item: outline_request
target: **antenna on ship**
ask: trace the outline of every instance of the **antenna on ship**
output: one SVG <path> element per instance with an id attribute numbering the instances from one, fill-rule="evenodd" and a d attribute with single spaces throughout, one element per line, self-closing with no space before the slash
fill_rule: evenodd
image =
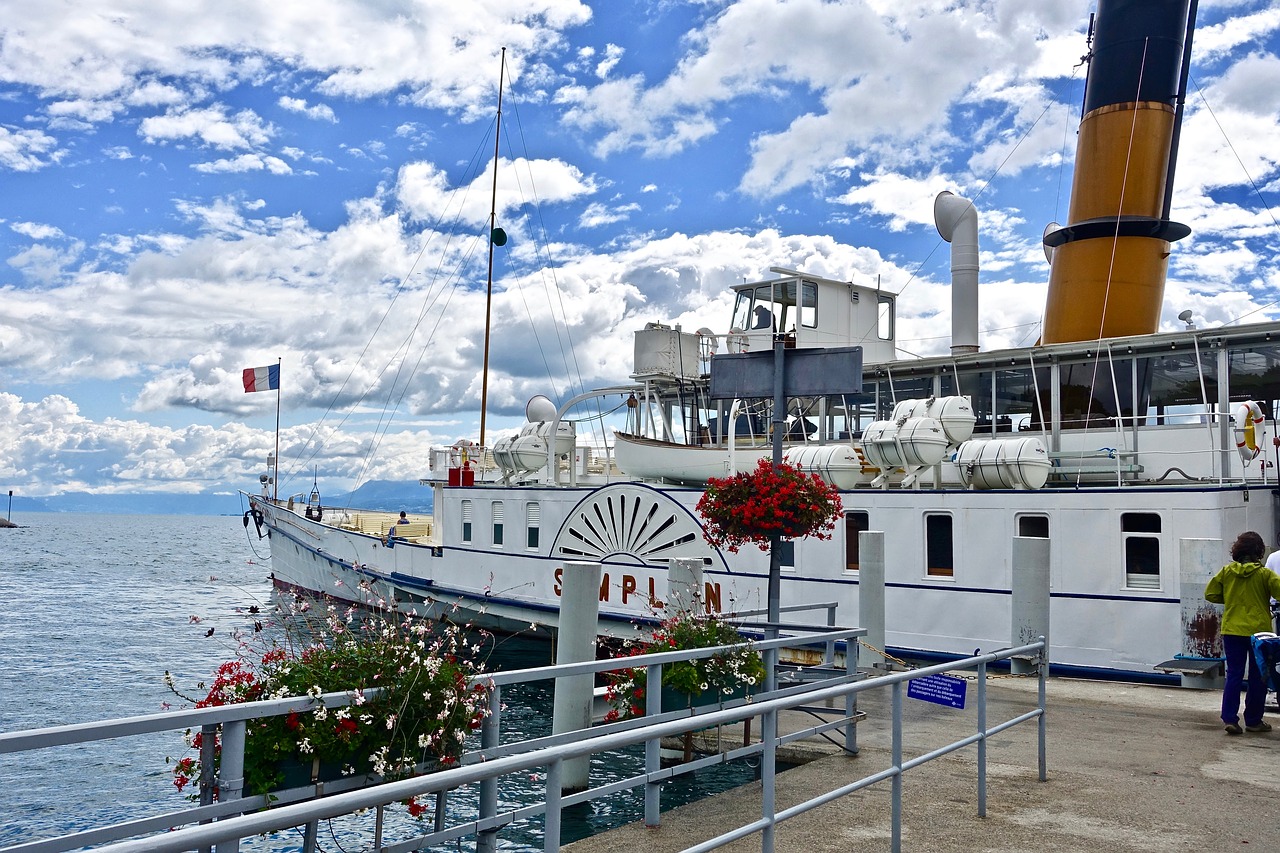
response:
<path id="1" fill-rule="evenodd" d="M 485 322 L 482 374 L 482 392 L 479 437 L 480 452 L 483 453 L 486 441 L 487 387 L 490 346 L 494 247 L 505 245 L 507 238 L 506 232 L 496 226 L 496 196 L 504 78 L 505 74 L 505 46 L 501 51 L 493 167 L 487 276 Z"/>

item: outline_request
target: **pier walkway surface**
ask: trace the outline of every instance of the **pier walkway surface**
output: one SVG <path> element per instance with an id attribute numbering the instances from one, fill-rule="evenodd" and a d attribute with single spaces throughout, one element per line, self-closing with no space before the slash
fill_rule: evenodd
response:
<path id="1" fill-rule="evenodd" d="M 1051 678 L 1047 690 L 1048 781 L 1038 782 L 1036 723 L 1023 723 L 987 739 L 987 817 L 977 817 L 977 746 L 971 746 L 907 771 L 903 776 L 902 849 L 908 851 L 965 851 L 969 853 L 1140 851 L 1280 850 L 1280 719 L 1268 708 L 1274 732 L 1227 736 L 1219 719 L 1220 692 Z M 662 813 L 660 828 L 634 824 L 564 846 L 566 853 L 677 852 L 761 817 L 759 782 Z M 776 850 L 821 853 L 890 850 L 891 782 L 884 781 L 777 825 Z M 858 707 L 868 715 L 858 728 L 859 756 L 847 757 L 825 741 L 798 744 L 814 751 L 813 760 L 778 775 L 776 801 L 779 810 L 889 767 L 891 714 L 889 690 L 861 694 Z M 907 760 L 977 731 L 975 690 L 971 684 L 964 711 L 904 698 L 903 757 Z M 1036 680 L 1006 678 L 989 681 L 987 721 L 991 727 L 1035 707 Z M 758 834 L 720 848 L 735 853 L 761 850 Z M 800 728 L 797 712 L 789 712 L 779 724 L 783 731 Z"/>

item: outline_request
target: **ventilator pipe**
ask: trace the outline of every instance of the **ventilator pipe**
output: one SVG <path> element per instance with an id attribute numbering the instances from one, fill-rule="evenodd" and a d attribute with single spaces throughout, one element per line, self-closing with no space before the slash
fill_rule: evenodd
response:
<path id="1" fill-rule="evenodd" d="M 978 352 L 978 279 L 979 267 L 977 214 L 973 202 L 943 190 L 935 199 L 934 206 L 935 225 L 941 237 L 951 243 L 952 303 L 952 354 Z"/>

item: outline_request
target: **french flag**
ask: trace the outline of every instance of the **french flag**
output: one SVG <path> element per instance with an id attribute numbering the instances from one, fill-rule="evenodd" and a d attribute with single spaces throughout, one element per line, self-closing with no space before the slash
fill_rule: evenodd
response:
<path id="1" fill-rule="evenodd" d="M 245 393 L 279 389 L 279 372 L 280 368 L 278 364 L 265 367 L 247 368 L 243 370 L 243 380 Z"/>

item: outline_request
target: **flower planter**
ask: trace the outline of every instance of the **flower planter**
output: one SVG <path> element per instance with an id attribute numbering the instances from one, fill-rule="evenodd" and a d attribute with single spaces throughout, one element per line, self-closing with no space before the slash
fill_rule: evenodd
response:
<path id="1" fill-rule="evenodd" d="M 700 693 L 691 693 L 664 685 L 661 690 L 661 700 L 663 712 L 682 709 L 694 709 L 718 706 L 728 702 L 745 698 L 749 695 L 745 685 L 739 685 L 727 694 L 721 692 L 708 690 Z"/>
<path id="2" fill-rule="evenodd" d="M 344 777 L 342 772 L 344 763 L 314 760 L 310 762 L 291 758 L 278 761 L 275 766 L 280 779 L 272 787 L 270 791 L 255 790 L 252 786 L 247 786 L 246 793 L 250 795 L 262 794 L 313 786 L 317 784 L 333 782 L 341 779 L 363 777 L 359 772 Z M 346 763 L 355 767 L 361 766 L 353 761 Z"/>

